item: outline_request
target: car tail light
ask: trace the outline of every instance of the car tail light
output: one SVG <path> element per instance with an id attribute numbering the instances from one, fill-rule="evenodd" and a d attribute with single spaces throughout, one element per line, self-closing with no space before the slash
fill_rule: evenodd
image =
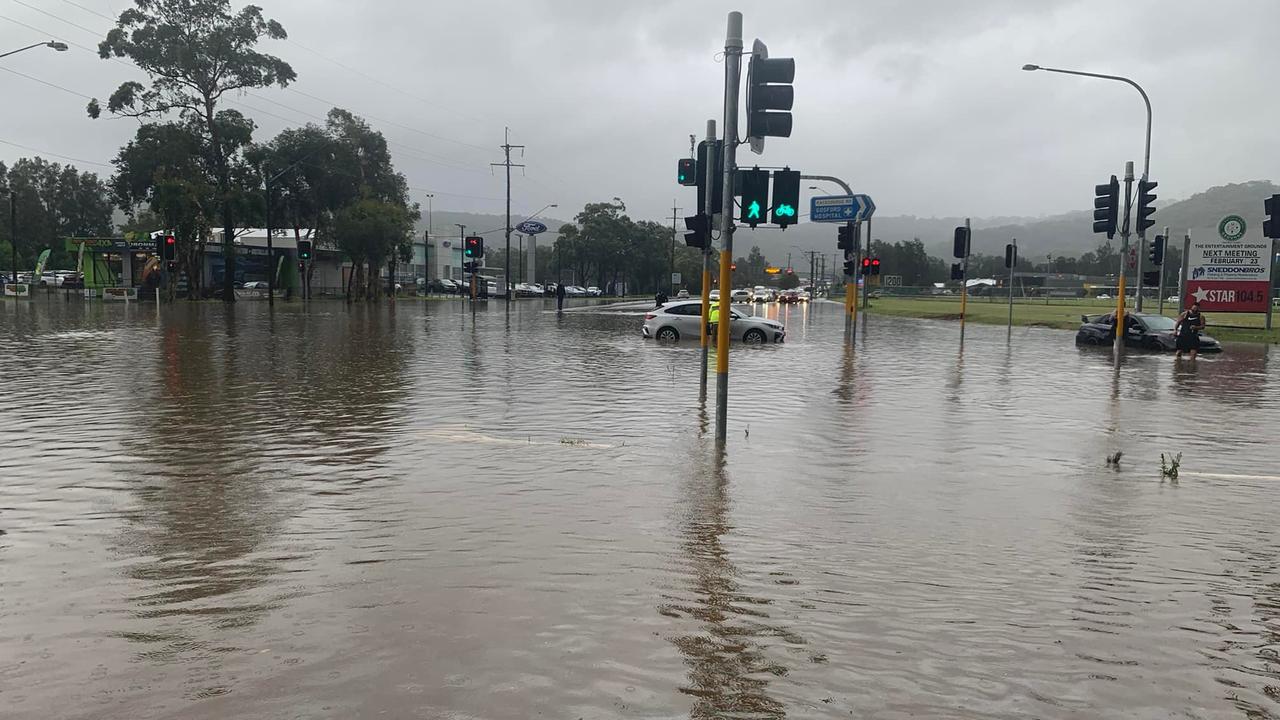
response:
<path id="1" fill-rule="evenodd" d="M 645 318 L 645 320 L 651 320 L 655 318 L 657 316 L 653 313 L 646 313 Z"/>

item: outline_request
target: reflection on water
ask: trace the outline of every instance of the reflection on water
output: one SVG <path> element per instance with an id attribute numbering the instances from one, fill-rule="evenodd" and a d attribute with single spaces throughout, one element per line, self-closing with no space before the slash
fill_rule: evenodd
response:
<path id="1" fill-rule="evenodd" d="M 736 580 L 737 570 L 721 538 L 730 531 L 725 470 L 721 459 L 697 459 L 679 500 L 680 524 L 684 537 L 681 543 L 691 599 L 667 598 L 657 607 L 660 614 L 673 617 L 690 617 L 700 621 L 702 631 L 671 637 L 689 667 L 689 682 L 679 690 L 695 698 L 689 715 L 694 718 L 739 717 L 785 717 L 785 706 L 767 694 L 769 676 L 786 675 L 786 667 L 768 658 L 763 642 L 770 638 L 783 637 L 796 644 L 804 641 L 770 623 L 767 600 L 746 594 Z"/>
<path id="2" fill-rule="evenodd" d="M 0 303 L 6 357 L 0 375 L 0 704 L 12 718 L 543 717 L 1280 717 L 1280 575 L 1274 501 L 1280 464 L 1280 375 L 1266 346 L 1229 346 L 1225 355 L 1178 363 L 1168 356 L 1074 348 L 1071 332 L 969 325 L 962 346 L 956 324 L 864 315 L 852 348 L 838 303 L 755 308 L 789 326 L 785 345 L 733 350 L 729 442 L 722 456 L 709 441 L 713 395 L 699 400 L 698 346 L 642 341 L 634 312 L 554 312 L 552 303 L 400 303 L 394 308 L 334 304 L 125 306 L 41 300 Z M 1160 482 L 1159 453 L 1184 452 L 1181 483 Z M 1104 456 L 1123 450 L 1121 468 L 1106 467 Z"/>

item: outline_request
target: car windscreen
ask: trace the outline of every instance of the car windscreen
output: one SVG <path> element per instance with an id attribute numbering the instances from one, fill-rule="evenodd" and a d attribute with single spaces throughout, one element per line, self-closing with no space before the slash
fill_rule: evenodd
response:
<path id="1" fill-rule="evenodd" d="M 1171 318 L 1160 316 L 1144 316 L 1142 321 L 1149 331 L 1166 331 L 1173 330 L 1176 326 L 1176 322 Z"/>

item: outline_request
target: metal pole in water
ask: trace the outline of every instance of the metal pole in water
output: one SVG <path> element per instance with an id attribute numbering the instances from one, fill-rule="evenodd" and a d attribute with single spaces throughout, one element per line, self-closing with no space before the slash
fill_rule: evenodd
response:
<path id="1" fill-rule="evenodd" d="M 719 168 L 709 160 L 715 156 L 714 145 L 716 138 L 716 121 L 710 118 L 706 124 L 707 160 L 705 174 L 705 194 L 704 207 L 698 209 L 706 214 L 708 226 L 706 242 L 702 250 L 702 269 L 700 289 L 701 301 L 701 325 L 700 329 L 701 355 L 700 396 L 705 397 L 707 378 L 710 336 L 708 331 L 709 323 L 711 272 L 711 258 L 710 229 L 714 215 L 713 197 L 714 177 Z"/>
<path id="2" fill-rule="evenodd" d="M 717 445 L 724 446 L 727 434 L 727 410 L 731 309 L 730 305 L 732 280 L 731 269 L 732 258 L 734 194 L 733 190 L 736 165 L 736 149 L 738 142 L 738 100 L 743 43 L 742 36 L 742 13 L 733 10 L 728 16 L 725 52 L 725 76 L 723 129 L 724 143 L 723 148 L 722 239 L 720 273 L 720 288 L 717 348 L 717 389 L 716 434 Z"/>

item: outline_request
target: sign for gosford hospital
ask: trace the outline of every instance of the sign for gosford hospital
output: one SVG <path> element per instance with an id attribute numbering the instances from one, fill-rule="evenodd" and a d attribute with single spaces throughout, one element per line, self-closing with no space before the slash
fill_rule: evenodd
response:
<path id="1" fill-rule="evenodd" d="M 1266 312 L 1271 276 L 1271 240 L 1264 238 L 1246 238 L 1246 223 L 1240 216 L 1230 215 L 1219 221 L 1217 236 L 1201 240 L 1191 239 L 1187 265 L 1187 285 L 1183 300 L 1184 307 L 1189 307 L 1192 302 L 1199 302 L 1205 312 Z"/>

